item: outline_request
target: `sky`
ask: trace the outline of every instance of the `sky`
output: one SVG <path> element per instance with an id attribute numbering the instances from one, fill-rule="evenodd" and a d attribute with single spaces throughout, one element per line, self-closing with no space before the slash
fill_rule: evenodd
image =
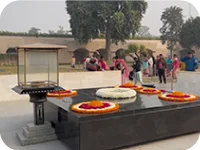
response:
<path id="1" fill-rule="evenodd" d="M 48 33 L 49 30 L 57 31 L 59 26 L 63 26 L 65 30 L 70 30 L 70 25 L 69 21 L 70 17 L 67 13 L 65 9 L 66 5 L 65 6 L 65 1 L 59 0 L 61 1 L 42 1 L 31 0 L 27 1 L 17 1 L 13 2 L 6 6 L 1 14 L 0 19 L 0 30 L 16 32 L 27 32 L 32 27 L 36 27 L 42 30 L 40 31 Z M 148 1 L 148 8 L 145 14 L 141 23 L 143 25 L 147 26 L 151 29 L 149 30 L 151 34 L 156 36 L 160 35 L 159 30 L 162 25 L 162 23 L 160 20 L 161 15 L 165 8 L 172 6 L 182 7 L 183 11 L 184 20 L 188 19 L 190 16 L 194 17 L 199 16 L 199 14 L 195 7 L 187 2 L 178 0 L 174 1 L 168 0 L 156 0 L 152 1 Z"/>

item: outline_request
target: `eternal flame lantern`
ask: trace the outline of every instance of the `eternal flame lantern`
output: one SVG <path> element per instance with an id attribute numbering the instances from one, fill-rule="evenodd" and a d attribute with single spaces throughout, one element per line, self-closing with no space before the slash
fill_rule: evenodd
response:
<path id="1" fill-rule="evenodd" d="M 30 98 L 30 103 L 31 101 L 34 105 L 34 121 L 35 125 L 39 125 L 44 124 L 44 103 L 46 100 L 46 94 L 49 92 L 58 91 L 63 89 L 59 86 L 59 71 L 58 54 L 58 50 L 60 49 L 64 49 L 68 48 L 66 46 L 54 45 L 35 43 L 37 44 L 23 45 L 17 47 L 18 59 L 18 75 L 17 73 L 18 79 L 18 85 L 12 89 L 19 94 L 29 94 Z"/>

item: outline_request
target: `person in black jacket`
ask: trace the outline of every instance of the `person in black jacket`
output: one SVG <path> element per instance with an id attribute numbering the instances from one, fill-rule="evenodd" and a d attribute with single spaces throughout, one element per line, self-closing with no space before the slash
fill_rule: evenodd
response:
<path id="1" fill-rule="evenodd" d="M 156 60 L 153 54 L 152 53 L 152 57 L 151 55 L 153 62 L 153 76 L 157 75 L 156 74 Z"/>
<path id="2" fill-rule="evenodd" d="M 135 62 L 133 66 L 133 67 L 135 74 L 135 81 L 134 83 L 135 85 L 139 82 L 142 86 L 143 83 L 142 78 L 141 63 L 141 62 L 138 57 L 134 57 L 134 62 Z"/>

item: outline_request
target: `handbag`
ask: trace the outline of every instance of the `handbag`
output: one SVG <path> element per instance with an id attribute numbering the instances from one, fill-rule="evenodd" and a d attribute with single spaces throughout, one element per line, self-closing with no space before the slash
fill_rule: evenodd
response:
<path id="1" fill-rule="evenodd" d="M 131 71 L 129 74 L 129 80 L 132 81 L 134 80 L 134 71 Z"/>

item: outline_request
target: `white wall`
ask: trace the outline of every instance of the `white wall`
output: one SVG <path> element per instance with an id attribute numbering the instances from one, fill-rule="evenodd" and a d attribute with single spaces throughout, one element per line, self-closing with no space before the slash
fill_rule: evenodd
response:
<path id="1" fill-rule="evenodd" d="M 65 73 L 61 73 L 59 74 L 60 86 L 61 86 L 66 89 L 78 89 L 89 88 L 102 87 L 109 86 L 120 85 L 121 81 L 121 75 L 120 71 L 107 71 L 103 72 L 77 72 Z M 7 101 L 25 100 L 29 100 L 29 96 L 27 95 L 20 95 L 11 90 L 13 89 L 12 88 L 17 85 L 17 75 L 1 75 L 0 78 L 0 93 L 1 91 L 0 98 L 0 102 Z"/>

